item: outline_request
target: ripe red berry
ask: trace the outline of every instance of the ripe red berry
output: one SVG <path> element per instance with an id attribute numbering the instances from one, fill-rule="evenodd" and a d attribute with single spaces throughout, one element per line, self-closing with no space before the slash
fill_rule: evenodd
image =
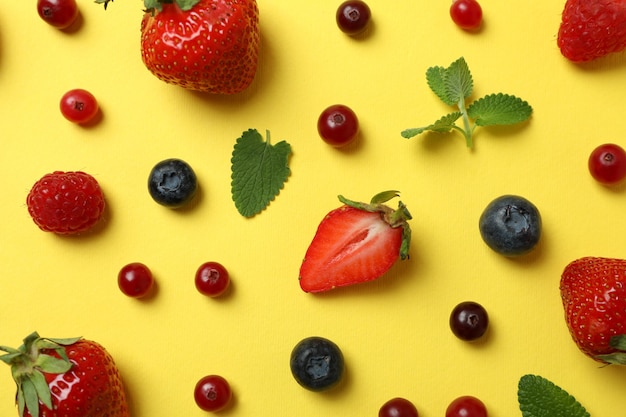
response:
<path id="1" fill-rule="evenodd" d="M 212 297 L 216 297 L 224 293 L 228 288 L 230 281 L 229 275 L 225 267 L 219 263 L 215 262 L 206 262 L 199 267 L 195 276 L 195 285 L 198 291 L 203 294 Z"/>
<path id="2" fill-rule="evenodd" d="M 356 114 L 348 107 L 344 105 L 331 105 L 322 112 L 318 119 L 317 126 L 319 134 L 324 141 L 334 147 L 342 147 L 347 145 L 356 139 L 359 129 L 359 123 Z"/>
<path id="3" fill-rule="evenodd" d="M 83 89 L 73 89 L 63 95 L 60 102 L 60 110 L 64 117 L 71 122 L 81 124 L 90 122 L 98 114 L 99 106 L 95 97 L 89 92 Z"/>
<path id="4" fill-rule="evenodd" d="M 65 29 L 72 25 L 78 16 L 78 8 L 75 0 L 37 0 L 37 10 L 40 17 L 50 25 L 59 29 Z"/>
<path id="5" fill-rule="evenodd" d="M 418 417 L 418 412 L 414 404 L 410 401 L 406 399 L 400 397 L 396 397 L 389 400 L 380 408 L 379 413 L 379 417 Z"/>
<path id="6" fill-rule="evenodd" d="M 593 178 L 599 182 L 606 185 L 616 184 L 622 181 L 626 176 L 626 151 L 618 145 L 614 144 L 603 144 L 593 150 L 588 160 L 588 167 Z"/>
<path id="7" fill-rule="evenodd" d="M 127 296 L 135 298 L 141 298 L 148 295 L 154 284 L 154 278 L 149 268 L 145 265 L 139 262 L 135 262 L 126 265 L 118 272 L 118 285 L 121 291 Z"/>
<path id="8" fill-rule="evenodd" d="M 232 397 L 232 392 L 229 383 L 223 377 L 216 375 L 209 375 L 200 379 L 197 383 L 194 390 L 194 398 L 196 403 L 201 410 L 214 412 L 224 409 L 229 403 Z"/>
<path id="9" fill-rule="evenodd" d="M 338 7 L 336 14 L 336 22 L 341 31 L 349 35 L 356 35 L 365 31 L 369 24 L 371 17 L 371 11 L 368 5 L 363 0 L 346 0 Z"/>
<path id="10" fill-rule="evenodd" d="M 446 410 L 445 417 L 487 417 L 487 410 L 483 402 L 477 398 L 472 396 L 462 396 L 451 402 Z"/>
<path id="11" fill-rule="evenodd" d="M 479 3 L 475 0 L 454 0 L 450 8 L 450 15 L 455 24 L 465 30 L 476 30 L 482 25 L 482 9 Z"/>
<path id="12" fill-rule="evenodd" d="M 26 199 L 28 211 L 34 221 L 42 230 L 62 234 L 75 234 L 87 231 L 100 220 L 104 212 L 105 202 L 103 193 L 96 179 L 90 175 L 81 171 L 71 172 L 56 171 L 45 175 L 34 184 Z"/>

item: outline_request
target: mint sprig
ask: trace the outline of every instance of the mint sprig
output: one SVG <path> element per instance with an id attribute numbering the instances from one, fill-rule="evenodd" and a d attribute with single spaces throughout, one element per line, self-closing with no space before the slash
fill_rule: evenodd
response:
<path id="1" fill-rule="evenodd" d="M 511 125 L 525 121 L 531 117 L 532 107 L 525 101 L 515 96 L 501 93 L 495 94 L 490 94 L 476 100 L 467 106 L 466 101 L 473 93 L 473 79 L 466 61 L 462 57 L 451 63 L 447 68 L 439 66 L 428 68 L 426 75 L 428 86 L 444 103 L 450 106 L 456 106 L 458 110 L 445 115 L 432 124 L 421 127 L 408 129 L 401 132 L 401 136 L 408 139 L 427 131 L 445 133 L 455 130 L 464 135 L 468 149 L 473 147 L 473 133 L 477 126 Z M 457 119 L 462 119 L 462 126 L 457 125 Z"/>
<path id="2" fill-rule="evenodd" d="M 564 390 L 545 378 L 537 375 L 529 375 L 521 376 L 518 386 L 518 400 L 520 409 L 523 417 L 590 417 L 590 415 L 582 405 L 571 395 Z"/>
<path id="3" fill-rule="evenodd" d="M 238 211 L 242 216 L 251 217 L 264 210 L 279 193 L 291 172 L 288 163 L 291 147 L 286 141 L 277 142 L 274 146 L 270 142 L 270 134 L 267 130 L 265 142 L 259 132 L 254 129 L 249 129 L 237 140 L 232 153 L 231 164 L 231 184 L 232 198 Z"/>

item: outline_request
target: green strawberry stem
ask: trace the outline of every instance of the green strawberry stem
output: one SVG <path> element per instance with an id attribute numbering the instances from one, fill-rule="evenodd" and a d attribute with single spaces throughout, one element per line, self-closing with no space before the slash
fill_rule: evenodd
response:
<path id="1" fill-rule="evenodd" d="M 144 0 L 144 6 L 146 12 L 157 10 L 162 10 L 162 4 L 169 4 L 176 3 L 181 10 L 186 11 L 191 9 L 201 1 L 199 0 Z M 108 3 L 114 0 L 95 0 L 95 4 L 103 4 L 106 11 Z"/>
<path id="2" fill-rule="evenodd" d="M 391 199 L 399 196 L 399 192 L 394 190 L 389 190 L 377 194 L 371 199 L 370 203 L 366 203 L 350 200 L 340 195 L 338 197 L 341 202 L 346 205 L 357 209 L 369 212 L 376 212 L 380 213 L 383 220 L 393 228 L 402 227 L 402 241 L 399 254 L 400 258 L 404 260 L 409 258 L 409 251 L 411 236 L 411 230 L 408 222 L 412 217 L 406 206 L 400 200 L 396 210 L 384 204 Z"/>
<path id="3" fill-rule="evenodd" d="M 622 335 L 617 335 L 612 337 L 609 342 L 609 345 L 617 351 L 615 352 L 601 355 L 597 355 L 597 358 L 609 364 L 626 365 L 626 334 Z"/>
<path id="4" fill-rule="evenodd" d="M 43 373 L 56 374 L 63 374 L 73 367 L 64 350 L 64 346 L 71 345 L 82 338 L 60 339 L 41 338 L 36 331 L 24 338 L 22 345 L 17 349 L 0 345 L 0 351 L 8 352 L 0 357 L 0 360 L 10 366 L 13 378 L 17 386 L 16 400 L 20 417 L 24 415 L 25 408 L 29 411 L 32 417 L 39 417 L 39 406 L 40 402 L 49 409 L 53 409 L 50 390 Z M 59 358 L 42 352 L 46 350 L 53 350 L 58 354 Z"/>

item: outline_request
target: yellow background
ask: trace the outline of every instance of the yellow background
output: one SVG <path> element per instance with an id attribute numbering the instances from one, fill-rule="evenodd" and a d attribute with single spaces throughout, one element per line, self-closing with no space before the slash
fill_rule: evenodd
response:
<path id="1" fill-rule="evenodd" d="M 398 395 L 414 401 L 422 417 L 441 417 L 454 397 L 469 394 L 483 399 L 491 417 L 520 416 L 516 394 L 518 378 L 527 373 L 541 374 L 572 393 L 596 417 L 612 416 L 625 405 L 626 369 L 600 366 L 577 351 L 564 324 L 558 286 L 563 266 L 585 255 L 626 257 L 626 189 L 600 187 L 590 176 L 585 163 L 593 147 L 605 142 L 625 143 L 623 118 L 626 62 L 620 54 L 581 67 L 565 61 L 555 43 L 564 1 L 529 0 L 515 5 L 507 1 L 481 0 L 485 20 L 482 32 L 469 34 L 457 28 L 448 16 L 449 1 L 369 0 L 374 22 L 369 36 L 355 40 L 338 31 L 334 17 L 339 1 L 259 0 L 262 40 L 261 62 L 255 83 L 246 93 L 233 97 L 216 97 L 189 92 L 157 80 L 142 65 L 139 50 L 141 1 L 117 0 L 106 11 L 87 0 L 80 0 L 81 23 L 69 33 L 56 30 L 40 20 L 33 1 L 5 1 L 0 11 L 0 88 L 2 197 L 0 344 L 15 346 L 33 329 L 48 337 L 84 336 L 105 345 L 122 371 L 134 417 L 202 416 L 191 395 L 197 379 L 213 372 L 230 380 L 236 400 L 226 416 L 375 416 L 383 402 Z M 413 215 L 411 260 L 397 264 L 379 281 L 320 295 L 303 294 L 297 281 L 301 259 L 323 215 L 339 205 L 337 194 L 361 201 L 384 189 L 397 189 Z M 500 91 L 526 99 L 534 108 L 532 121 L 512 128 L 477 129 L 474 151 L 469 151 L 458 133 L 403 139 L 399 131 L 431 123 L 450 110 L 427 88 L 424 73 L 432 65 L 446 66 L 463 55 L 473 73 L 475 98 Z M 87 236 L 66 239 L 39 231 L 28 215 L 24 201 L 31 186 L 41 175 L 56 170 L 84 170 L 99 179 L 108 203 L 105 227 Z M 262 214 L 247 220 L 237 213 L 230 196 L 230 157 L 235 140 L 246 129 L 271 130 L 273 143 L 285 139 L 292 145 L 291 176 L 277 199 Z M 494 254 L 481 240 L 477 225 L 482 209 L 495 197 L 508 193 L 523 195 L 540 209 L 544 224 L 541 246 L 533 255 L 513 260 Z M 289 352 L 300 339 L 316 334 L 337 342 L 346 357 L 347 375 L 342 388 L 326 393 L 307 392 L 294 381 L 289 370 Z M 147 174 L 155 163 L 170 156 L 186 160 L 197 172 L 202 196 L 192 209 L 175 212 L 153 203 L 146 189 Z M 328 104 L 349 104 L 361 119 L 359 143 L 340 151 L 323 144 L 316 131 L 316 118 Z M 490 313 L 491 326 L 487 339 L 473 344 L 455 339 L 448 326 L 448 316 L 458 301 L 479 301 Z M 90 90 L 99 99 L 103 120 L 91 127 L 74 126 L 61 116 L 57 103 L 64 92 L 78 87 Z M 141 301 L 125 297 L 117 288 L 117 272 L 125 263 L 139 261 L 151 267 L 159 287 L 153 298 Z M 220 300 L 202 297 L 192 284 L 196 267 L 208 260 L 220 261 L 231 271 L 232 291 Z M 15 416 L 13 383 L 8 368 L 0 376 L 0 416 Z"/>

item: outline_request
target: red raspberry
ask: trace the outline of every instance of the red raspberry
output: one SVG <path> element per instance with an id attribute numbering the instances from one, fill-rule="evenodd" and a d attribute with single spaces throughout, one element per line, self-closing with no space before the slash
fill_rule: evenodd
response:
<path id="1" fill-rule="evenodd" d="M 105 204 L 103 193 L 96 179 L 90 175 L 83 172 L 66 172 L 56 171 L 45 175 L 35 183 L 27 197 L 27 205 L 29 213 L 40 229 L 60 234 L 76 234 L 88 230 L 98 222 L 102 216 Z"/>
<path id="2" fill-rule="evenodd" d="M 567 0 L 562 15 L 562 21 L 558 32 L 557 43 L 563 55 L 570 60 L 576 62 L 584 62 L 593 60 L 609 54 L 622 51 L 626 48 L 626 3 L 621 0 Z"/>

